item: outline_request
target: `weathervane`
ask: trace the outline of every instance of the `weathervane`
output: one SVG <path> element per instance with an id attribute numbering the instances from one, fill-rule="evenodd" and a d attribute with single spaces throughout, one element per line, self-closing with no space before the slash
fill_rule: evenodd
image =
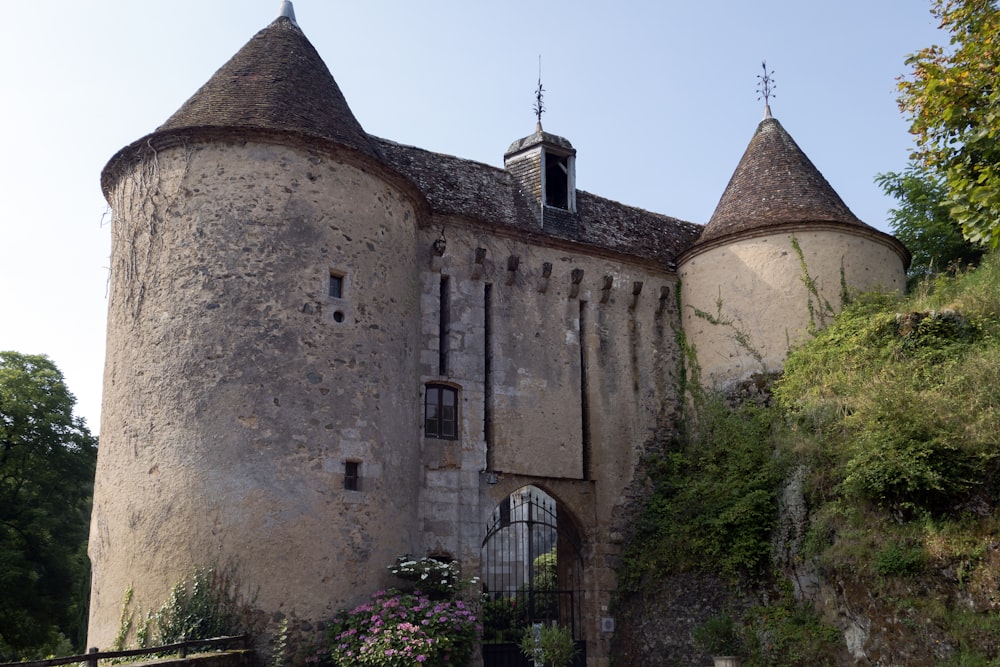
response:
<path id="1" fill-rule="evenodd" d="M 533 110 L 536 116 L 537 122 L 537 129 L 541 131 L 541 118 L 545 110 L 543 102 L 543 96 L 544 90 L 541 79 L 541 57 L 539 54 L 539 66 L 538 85 L 535 93 L 536 101 L 533 106 Z"/>
<path id="2" fill-rule="evenodd" d="M 769 72 L 766 65 L 766 61 L 762 61 L 763 75 L 757 75 L 758 81 L 758 100 L 763 99 L 765 102 L 765 117 L 768 118 L 771 116 L 769 105 L 769 98 L 776 95 L 773 91 L 776 86 L 773 77 L 773 69 Z"/>

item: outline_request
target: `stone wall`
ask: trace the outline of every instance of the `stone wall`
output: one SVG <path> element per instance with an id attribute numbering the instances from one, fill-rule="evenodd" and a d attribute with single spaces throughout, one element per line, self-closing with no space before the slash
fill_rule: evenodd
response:
<path id="1" fill-rule="evenodd" d="M 416 252 L 422 265 L 421 382 L 447 382 L 460 389 L 461 439 L 423 438 L 425 484 L 421 503 L 424 549 L 459 557 L 466 572 L 478 571 L 485 525 L 500 500 L 527 484 L 537 485 L 559 501 L 560 515 L 572 522 L 584 540 L 585 605 L 593 664 L 605 664 L 608 637 L 599 630 L 615 583 L 614 571 L 625 519 L 620 510 L 645 444 L 660 423 L 669 422 L 678 409 L 676 280 L 671 273 L 645 265 L 578 251 L 567 246 L 541 244 L 494 234 L 465 220 L 427 220 Z M 448 279 L 447 373 L 439 375 L 442 276 Z"/>
<path id="2" fill-rule="evenodd" d="M 355 167 L 292 148 L 256 143 L 214 144 L 167 149 L 120 178 L 110 197 L 114 210 L 112 271 L 102 423 L 90 546 L 94 580 L 89 645 L 108 647 L 115 635 L 125 589 L 135 587 L 135 608 L 148 611 L 164 601 L 170 588 L 198 565 L 234 560 L 263 610 L 319 619 L 384 584 L 386 563 L 416 545 L 420 452 L 412 435 L 419 427 L 417 364 L 418 275 L 413 252 L 416 225 L 412 204 L 384 182 Z M 360 491 L 345 490 L 344 473 L 346 461 L 360 463 Z M 332 271 L 345 278 L 342 299 L 327 296 Z"/>
<path id="3" fill-rule="evenodd" d="M 789 348 L 809 334 L 811 301 L 815 326 L 822 327 L 824 303 L 839 312 L 841 306 L 842 276 L 851 291 L 901 291 L 905 286 L 905 268 L 896 248 L 872 231 L 830 227 L 815 224 L 781 233 L 762 234 L 710 247 L 687 257 L 677 270 L 682 284 L 683 324 L 688 342 L 696 347 L 704 385 L 725 385 L 757 373 L 779 371 Z M 809 277 L 815 281 L 819 300 L 807 290 L 799 256 L 792 245 L 793 237 L 798 242 Z M 696 308 L 722 321 L 714 324 L 695 313 Z"/>
<path id="4" fill-rule="evenodd" d="M 677 411 L 676 278 L 664 269 L 569 244 L 514 237 L 469 219 L 432 217 L 380 177 L 323 155 L 267 143 L 221 143 L 170 148 L 121 177 L 110 197 L 115 211 L 112 285 L 102 435 L 90 548 L 95 571 L 90 644 L 108 647 L 115 634 L 126 588 L 135 587 L 135 609 L 152 610 L 198 565 L 235 561 L 263 611 L 316 622 L 387 584 L 385 567 L 400 553 L 447 555 L 460 560 L 467 576 L 478 572 L 486 523 L 502 497 L 529 483 L 550 491 L 584 541 L 586 632 L 599 665 L 609 637 L 598 631 L 609 600 L 624 521 L 619 512 L 645 441 Z M 458 390 L 459 438 L 423 437 L 426 384 L 439 382 Z M 347 462 L 360 465 L 360 490 L 344 489 Z M 329 296 L 330 276 L 338 278 L 341 296 Z M 442 325 L 442 289 L 446 295 L 447 323 Z"/>

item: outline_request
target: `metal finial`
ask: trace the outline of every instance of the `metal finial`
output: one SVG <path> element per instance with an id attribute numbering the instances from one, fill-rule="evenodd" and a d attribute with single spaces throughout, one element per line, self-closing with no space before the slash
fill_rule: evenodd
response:
<path id="1" fill-rule="evenodd" d="M 765 118 L 771 118 L 771 113 L 769 103 L 769 97 L 776 96 L 773 89 L 777 87 L 773 77 L 774 72 L 767 70 L 766 61 L 762 61 L 763 75 L 757 75 L 758 83 L 758 100 L 764 99 L 765 105 Z"/>
<path id="2" fill-rule="evenodd" d="M 542 125 L 541 120 L 542 114 L 546 111 L 543 102 L 543 96 L 544 90 L 541 79 L 541 57 L 539 54 L 539 64 L 538 85 L 535 93 L 536 101 L 533 106 L 533 110 L 536 116 L 537 128 L 540 132 Z"/>
<path id="3" fill-rule="evenodd" d="M 294 12 L 293 6 L 291 0 L 283 0 L 279 10 L 279 17 L 285 17 L 289 19 L 293 24 L 297 25 Z"/>

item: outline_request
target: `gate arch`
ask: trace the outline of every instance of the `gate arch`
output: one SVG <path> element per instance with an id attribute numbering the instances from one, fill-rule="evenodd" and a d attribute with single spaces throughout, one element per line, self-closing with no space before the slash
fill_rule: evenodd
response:
<path id="1" fill-rule="evenodd" d="M 482 546 L 482 579 L 485 592 L 483 607 L 483 655 L 486 666 L 522 664 L 515 659 L 505 660 L 498 657 L 502 652 L 518 653 L 516 646 L 525 628 L 537 623 L 548 625 L 555 623 L 570 629 L 579 647 L 584 647 L 582 615 L 583 563 L 580 533 L 570 513 L 540 487 L 528 485 L 515 490 L 495 507 L 488 521 Z"/>

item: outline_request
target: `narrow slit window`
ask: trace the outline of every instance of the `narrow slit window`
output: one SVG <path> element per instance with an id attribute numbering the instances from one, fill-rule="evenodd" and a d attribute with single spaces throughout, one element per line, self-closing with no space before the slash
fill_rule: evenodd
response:
<path id="1" fill-rule="evenodd" d="M 328 296 L 332 298 L 343 298 L 344 277 L 343 275 L 331 272 L 329 278 Z"/>
<path id="2" fill-rule="evenodd" d="M 439 293 L 439 375 L 444 376 L 448 374 L 448 356 L 449 348 L 448 341 L 450 324 L 449 278 L 443 275 L 440 280 Z"/>
<path id="3" fill-rule="evenodd" d="M 345 461 L 344 480 L 344 486 L 345 490 L 349 490 L 356 491 L 360 490 L 360 462 L 354 461 Z"/>
<path id="4" fill-rule="evenodd" d="M 430 437 L 446 439 L 456 439 L 458 435 L 458 393 L 455 388 L 442 385 L 427 385 L 425 399 L 425 422 L 424 433 L 426 437 Z"/>

